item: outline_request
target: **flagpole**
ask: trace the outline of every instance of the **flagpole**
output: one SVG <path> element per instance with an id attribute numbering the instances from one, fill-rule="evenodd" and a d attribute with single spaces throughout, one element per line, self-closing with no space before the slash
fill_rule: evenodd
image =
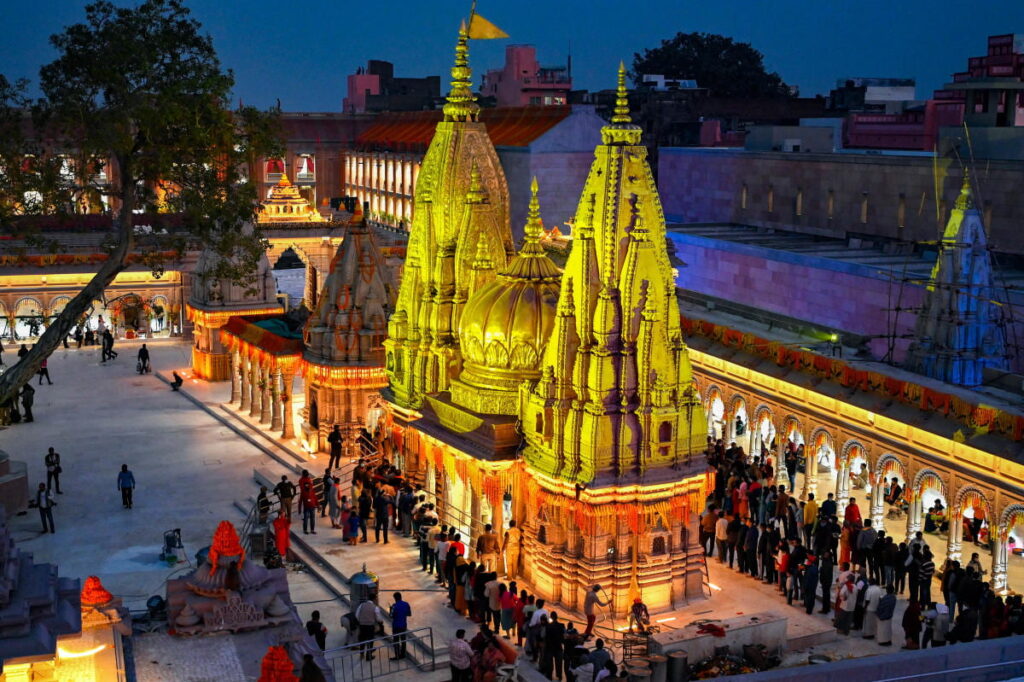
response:
<path id="1" fill-rule="evenodd" d="M 467 31 L 472 25 L 472 21 L 475 14 L 475 10 L 477 2 L 477 0 L 472 0 L 471 5 L 471 9 L 469 17 L 469 21 L 467 25 Z"/>

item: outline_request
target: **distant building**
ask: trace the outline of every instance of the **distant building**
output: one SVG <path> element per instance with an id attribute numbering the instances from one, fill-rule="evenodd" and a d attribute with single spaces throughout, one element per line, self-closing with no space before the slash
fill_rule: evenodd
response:
<path id="1" fill-rule="evenodd" d="M 904 102 L 916 100 L 916 83 L 914 79 L 904 78 L 861 78 L 838 79 L 836 87 L 829 94 L 829 108 L 838 111 L 861 112 L 887 112 L 893 104 L 901 108 Z"/>
<path id="2" fill-rule="evenodd" d="M 568 102 L 568 96 L 572 86 L 570 66 L 542 66 L 537 62 L 535 45 L 508 45 L 506 49 L 505 65 L 500 69 L 492 69 L 485 73 L 481 90 L 481 97 L 495 97 L 497 107 L 548 106 L 565 106 Z"/>
<path id="3" fill-rule="evenodd" d="M 347 94 L 343 103 L 343 111 L 347 113 L 356 113 L 390 111 L 410 111 L 432 109 L 440 96 L 440 76 L 432 76 L 418 78 L 394 77 L 394 64 L 381 60 L 369 60 L 368 65 L 365 69 L 360 67 L 356 73 L 347 77 Z"/>
<path id="4" fill-rule="evenodd" d="M 546 226 L 561 226 L 575 215 L 577 193 L 582 187 L 592 159 L 592 147 L 599 138 L 603 120 L 595 114 L 591 106 L 483 108 L 479 115 L 495 147 L 509 186 L 511 225 L 517 239 L 525 222 L 531 177 L 538 176 Z M 442 111 L 396 113 L 383 116 L 359 137 L 355 149 L 346 155 L 343 172 L 346 179 L 344 193 L 369 204 L 369 215 L 375 222 L 407 230 L 412 223 L 414 190 L 422 161 Z"/>
<path id="5" fill-rule="evenodd" d="M 659 91 L 674 90 L 694 90 L 699 88 L 696 80 L 688 79 L 672 79 L 660 74 L 645 74 L 640 76 L 640 88 Z"/>

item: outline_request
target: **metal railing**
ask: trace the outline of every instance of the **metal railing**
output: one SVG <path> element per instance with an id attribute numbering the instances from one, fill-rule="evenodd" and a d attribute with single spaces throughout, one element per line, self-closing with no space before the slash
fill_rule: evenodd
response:
<path id="1" fill-rule="evenodd" d="M 435 670 L 436 660 L 432 627 L 425 627 L 405 632 L 398 636 L 393 635 L 385 636 L 324 651 L 324 656 L 334 676 L 336 682 L 355 682 L 367 680 L 374 680 L 407 671 L 429 672 Z M 397 657 L 397 648 L 404 645 L 406 653 L 404 657 Z"/>

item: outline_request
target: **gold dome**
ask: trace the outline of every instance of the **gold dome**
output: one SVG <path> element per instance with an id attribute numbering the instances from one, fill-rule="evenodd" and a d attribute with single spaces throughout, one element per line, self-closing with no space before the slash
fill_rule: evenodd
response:
<path id="1" fill-rule="evenodd" d="M 523 380 L 538 378 L 541 351 L 553 327 L 562 271 L 546 256 L 540 242 L 543 232 L 537 196 L 537 183 L 535 177 L 530 187 L 532 192 L 522 248 L 497 278 L 474 293 L 468 301 L 460 319 L 459 334 L 464 362 L 461 382 L 481 389 L 516 390 Z"/>

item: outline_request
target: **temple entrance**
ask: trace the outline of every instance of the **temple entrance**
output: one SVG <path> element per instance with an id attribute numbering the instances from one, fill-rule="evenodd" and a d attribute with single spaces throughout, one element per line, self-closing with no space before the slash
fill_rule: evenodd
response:
<path id="1" fill-rule="evenodd" d="M 166 297 L 162 296 L 154 296 L 151 303 L 151 311 L 149 327 L 151 333 L 155 334 L 164 331 L 166 324 L 167 317 L 170 311 L 169 303 Z"/>
<path id="2" fill-rule="evenodd" d="M 776 431 L 770 410 L 766 409 L 762 409 L 755 416 L 754 427 L 751 432 L 751 439 L 750 454 L 753 456 L 768 457 L 772 455 L 775 441 Z"/>

